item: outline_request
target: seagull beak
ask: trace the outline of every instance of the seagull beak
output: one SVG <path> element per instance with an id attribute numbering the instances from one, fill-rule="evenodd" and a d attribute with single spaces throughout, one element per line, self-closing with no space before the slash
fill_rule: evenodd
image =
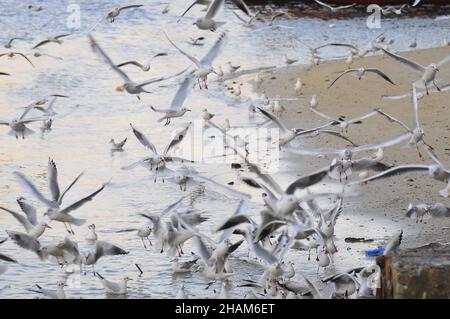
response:
<path id="1" fill-rule="evenodd" d="M 117 86 L 115 90 L 118 92 L 123 92 L 124 91 L 124 87 L 122 86 L 118 86 L 118 88 Z"/>
<path id="2" fill-rule="evenodd" d="M 191 110 L 189 109 L 185 110 L 191 112 Z"/>
<path id="3" fill-rule="evenodd" d="M 46 228 L 52 229 L 52 227 L 48 225 L 45 225 Z"/>

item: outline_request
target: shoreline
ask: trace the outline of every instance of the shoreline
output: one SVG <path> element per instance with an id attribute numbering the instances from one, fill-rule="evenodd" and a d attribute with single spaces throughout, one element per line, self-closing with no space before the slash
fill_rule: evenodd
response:
<path id="1" fill-rule="evenodd" d="M 420 76 L 407 67 L 386 56 L 377 55 L 356 59 L 351 67 L 377 67 L 388 75 L 397 84 L 394 86 L 371 74 L 360 80 L 347 75 L 341 79 L 331 88 L 327 89 L 329 83 L 347 68 L 344 60 L 325 61 L 318 66 L 309 67 L 304 65 L 298 65 L 278 68 L 265 77 L 261 85 L 258 89 L 253 80 L 247 81 L 256 95 L 264 93 L 274 99 L 278 94 L 281 98 L 296 96 L 294 87 L 297 76 L 301 78 L 304 84 L 303 93 L 304 100 L 292 101 L 280 101 L 285 110 L 280 118 L 288 128 L 309 128 L 318 126 L 327 122 L 309 110 L 309 99 L 316 93 L 320 102 L 316 109 L 336 117 L 344 116 L 350 118 L 363 115 L 377 107 L 411 125 L 412 118 L 409 98 L 391 101 L 381 99 L 381 95 L 395 95 L 408 92 L 410 83 Z M 344 211 L 337 223 L 336 233 L 341 249 L 356 249 L 360 258 L 365 249 L 377 248 L 373 242 L 360 244 L 344 243 L 345 237 L 362 237 L 372 239 L 378 239 L 391 236 L 393 232 L 403 229 L 404 233 L 403 248 L 416 247 L 434 242 L 450 242 L 450 220 L 442 219 L 428 219 L 419 225 L 404 215 L 409 203 L 442 203 L 450 207 L 450 198 L 442 198 L 437 192 L 446 186 L 432 179 L 425 173 L 411 173 L 371 183 L 360 188 L 363 193 L 359 199 L 351 198 L 347 200 Z M 445 163 L 450 163 L 450 153 L 448 137 L 450 128 L 446 120 L 448 116 L 447 101 L 450 97 L 450 91 L 427 95 L 419 101 L 419 119 L 426 132 L 426 139 L 436 150 L 437 155 Z M 350 126 L 347 136 L 359 145 L 377 142 L 402 133 L 403 129 L 380 116 L 374 116 L 362 124 Z M 288 161 L 276 176 L 283 184 L 293 180 L 291 171 L 296 171 L 300 175 L 330 164 L 334 156 L 328 155 L 322 157 L 294 155 L 282 150 L 279 155 Z M 385 155 L 383 162 L 393 165 L 434 163 L 424 155 L 424 161 L 419 158 L 415 148 L 406 149 L 401 144 L 384 149 Z M 425 65 L 439 61 L 450 53 L 450 46 L 401 52 L 399 54 Z M 346 142 L 328 135 L 311 138 L 297 138 L 289 146 L 300 145 L 310 147 L 346 147 Z M 440 78 L 450 79 L 450 67 L 447 63 L 440 72 Z M 356 159 L 375 153 L 371 151 L 358 154 Z M 350 180 L 358 179 L 358 174 L 354 173 Z M 448 83 L 441 80 L 440 85 Z"/>

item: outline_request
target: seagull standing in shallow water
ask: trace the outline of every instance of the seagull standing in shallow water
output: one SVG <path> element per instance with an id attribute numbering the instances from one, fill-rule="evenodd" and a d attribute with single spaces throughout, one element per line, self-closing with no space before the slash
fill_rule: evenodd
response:
<path id="1" fill-rule="evenodd" d="M 128 277 L 124 277 L 121 281 L 117 282 L 114 282 L 107 280 L 101 275 L 97 272 L 96 273 L 96 274 L 105 290 L 107 294 L 122 295 L 128 294 L 127 293 L 127 283 L 132 280 L 132 279 Z"/>

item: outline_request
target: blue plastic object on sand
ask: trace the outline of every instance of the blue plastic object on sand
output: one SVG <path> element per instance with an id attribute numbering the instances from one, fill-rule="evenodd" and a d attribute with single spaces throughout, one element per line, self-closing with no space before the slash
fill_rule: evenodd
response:
<path id="1" fill-rule="evenodd" d="M 378 249 L 369 250 L 365 252 L 366 256 L 370 257 L 374 257 L 382 254 L 383 252 L 384 254 L 384 248 L 376 248 Z"/>

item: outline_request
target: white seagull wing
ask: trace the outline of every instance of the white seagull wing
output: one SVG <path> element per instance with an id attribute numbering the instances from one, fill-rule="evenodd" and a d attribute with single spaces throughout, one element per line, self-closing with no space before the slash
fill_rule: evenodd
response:
<path id="1" fill-rule="evenodd" d="M 403 64 L 408 66 L 417 72 L 421 73 L 425 72 L 425 67 L 417 63 L 416 62 L 390 52 L 382 48 L 382 51 L 389 56 L 393 58 Z"/>

